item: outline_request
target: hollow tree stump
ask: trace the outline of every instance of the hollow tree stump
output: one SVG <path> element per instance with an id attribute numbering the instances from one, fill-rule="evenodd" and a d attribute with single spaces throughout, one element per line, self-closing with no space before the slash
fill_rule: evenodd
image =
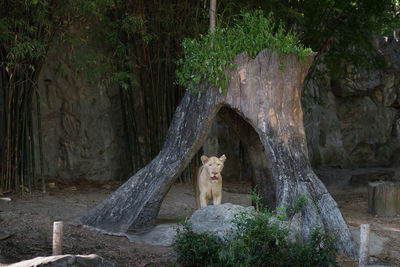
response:
<path id="1" fill-rule="evenodd" d="M 396 182 L 386 181 L 379 181 L 375 182 L 370 182 L 368 188 L 368 210 L 370 214 L 376 215 L 391 216 L 395 216 L 400 214 L 400 183 Z"/>
<path id="2" fill-rule="evenodd" d="M 327 231 L 337 232 L 337 245 L 340 251 L 354 258 L 358 256 L 358 247 L 352 238 L 349 230 L 335 202 L 323 184 L 313 172 L 308 157 L 301 105 L 301 92 L 304 79 L 315 55 L 309 55 L 304 63 L 300 63 L 295 54 L 281 59 L 278 53 L 265 50 L 258 54 L 256 58 L 250 59 L 245 53 L 238 56 L 235 60 L 237 68 L 229 73 L 230 82 L 226 93 L 221 94 L 212 87 L 199 87 L 200 95 L 187 91 L 176 111 L 167 134 L 165 143 L 159 154 L 146 166 L 135 174 L 116 191 L 82 217 L 81 221 L 84 225 L 96 228 L 105 232 L 116 233 L 131 231 L 145 231 L 153 227 L 162 202 L 170 188 L 205 141 L 214 118 L 220 110 L 237 132 L 249 154 L 254 172 L 254 179 L 264 204 L 270 208 L 285 207 L 302 195 L 307 199 L 308 203 L 294 219 L 292 225 L 301 230 L 304 238 L 308 239 L 313 228 L 318 226 Z M 285 69 L 279 69 L 282 62 Z"/>

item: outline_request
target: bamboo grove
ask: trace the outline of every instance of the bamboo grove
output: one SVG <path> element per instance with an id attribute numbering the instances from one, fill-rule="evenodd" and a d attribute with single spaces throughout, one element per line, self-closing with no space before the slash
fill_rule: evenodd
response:
<path id="1" fill-rule="evenodd" d="M 43 176 L 43 161 L 40 104 L 40 95 L 37 85 L 37 80 L 44 62 L 49 46 L 57 29 L 61 26 L 60 18 L 56 12 L 49 14 L 50 10 L 62 11 L 64 4 L 53 4 L 48 6 L 36 1 L 25 1 L 23 5 L 21 1 L 3 1 L 1 3 L 0 32 L 0 82 L 3 123 L 0 137 L 2 138 L 0 159 L 1 165 L 0 188 L 2 192 L 13 191 L 31 191 L 33 186 L 37 186 L 36 174 L 40 174 L 41 182 L 41 189 L 45 192 L 45 182 Z M 35 135 L 39 145 L 35 146 Z M 39 147 L 39 151 L 35 151 L 35 147 Z"/>
<path id="2" fill-rule="evenodd" d="M 38 86 L 38 78 L 49 49 L 56 49 L 61 44 L 69 44 L 73 54 L 73 47 L 86 46 L 93 53 L 86 58 L 86 64 L 76 66 L 77 71 L 88 72 L 106 86 L 119 87 L 122 116 L 124 125 L 125 148 L 130 170 L 133 174 L 151 160 L 160 150 L 174 112 L 186 89 L 175 84 L 176 61 L 182 56 L 181 44 L 184 38 L 195 38 L 208 31 L 209 13 L 209 0 L 173 0 L 169 1 L 153 0 L 70 0 L 66 1 L 50 0 L 0 0 L 0 176 L 0 187 L 1 191 L 31 191 L 34 186 L 45 191 L 41 139 L 40 92 Z M 398 1 L 391 0 L 377 1 L 364 0 L 352 1 L 304 1 L 218 0 L 217 5 L 217 25 L 229 25 L 239 10 L 261 8 L 266 15 L 272 10 L 278 20 L 282 20 L 288 30 L 296 31 L 304 44 L 319 52 L 332 51 L 332 56 L 326 56 L 332 66 L 342 66 L 349 58 L 358 63 L 366 56 L 349 55 L 348 45 L 358 44 L 364 51 L 370 51 L 364 30 L 354 32 L 354 28 L 376 29 L 378 25 L 384 30 L 400 26 L 392 24 L 398 16 Z M 188 181 L 195 166 L 199 160 L 197 156 L 182 175 L 181 181 Z"/>

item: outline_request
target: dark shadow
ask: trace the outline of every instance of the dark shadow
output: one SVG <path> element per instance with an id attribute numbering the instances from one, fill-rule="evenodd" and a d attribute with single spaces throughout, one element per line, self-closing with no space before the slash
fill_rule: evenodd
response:
<path id="1" fill-rule="evenodd" d="M 252 167 L 252 184 L 257 186 L 256 190 L 262 197 L 261 201 L 264 207 L 268 207 L 271 211 L 276 208 L 276 193 L 274 180 L 272 179 L 271 165 L 258 134 L 251 124 L 246 121 L 237 111 L 225 106 L 221 108 L 218 115 L 223 119 L 238 136 L 249 156 Z"/>

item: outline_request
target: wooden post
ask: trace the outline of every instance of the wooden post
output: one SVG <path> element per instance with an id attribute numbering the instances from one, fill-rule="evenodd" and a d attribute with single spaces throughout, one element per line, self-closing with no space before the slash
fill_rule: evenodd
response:
<path id="1" fill-rule="evenodd" d="M 63 227 L 63 222 L 61 221 L 55 221 L 53 224 L 53 255 L 62 255 L 62 245 Z"/>
<path id="2" fill-rule="evenodd" d="M 370 233 L 370 229 L 369 224 L 361 224 L 360 227 L 360 243 L 359 262 L 359 267 L 363 267 L 369 264 L 369 245 Z"/>

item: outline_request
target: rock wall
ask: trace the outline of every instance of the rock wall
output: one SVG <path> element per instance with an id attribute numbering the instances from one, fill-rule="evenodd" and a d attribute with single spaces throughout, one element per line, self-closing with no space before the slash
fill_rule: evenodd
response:
<path id="1" fill-rule="evenodd" d="M 48 179 L 55 178 L 67 181 L 84 178 L 90 180 L 102 181 L 116 179 L 126 179 L 128 171 L 124 151 L 124 146 L 122 118 L 120 108 L 120 100 L 119 91 L 112 88 L 107 88 L 96 82 L 89 82 L 84 74 L 78 75 L 68 57 L 68 49 L 60 48 L 50 51 L 39 78 L 39 86 L 41 98 L 41 110 L 44 159 L 44 174 Z"/>
<path id="2" fill-rule="evenodd" d="M 353 75 L 349 74 L 344 80 L 333 80 L 327 77 L 317 80 L 311 80 L 308 84 L 310 97 L 320 99 L 320 104 L 312 103 L 308 97 L 303 98 L 304 122 L 307 138 L 310 159 L 313 165 L 336 165 L 345 167 L 388 166 L 399 164 L 400 146 L 400 43 L 391 38 L 380 38 L 375 40 L 377 48 L 388 63 L 388 68 L 384 71 L 376 70 L 370 73 L 364 72 Z M 352 71 L 349 66 L 348 72 Z"/>

